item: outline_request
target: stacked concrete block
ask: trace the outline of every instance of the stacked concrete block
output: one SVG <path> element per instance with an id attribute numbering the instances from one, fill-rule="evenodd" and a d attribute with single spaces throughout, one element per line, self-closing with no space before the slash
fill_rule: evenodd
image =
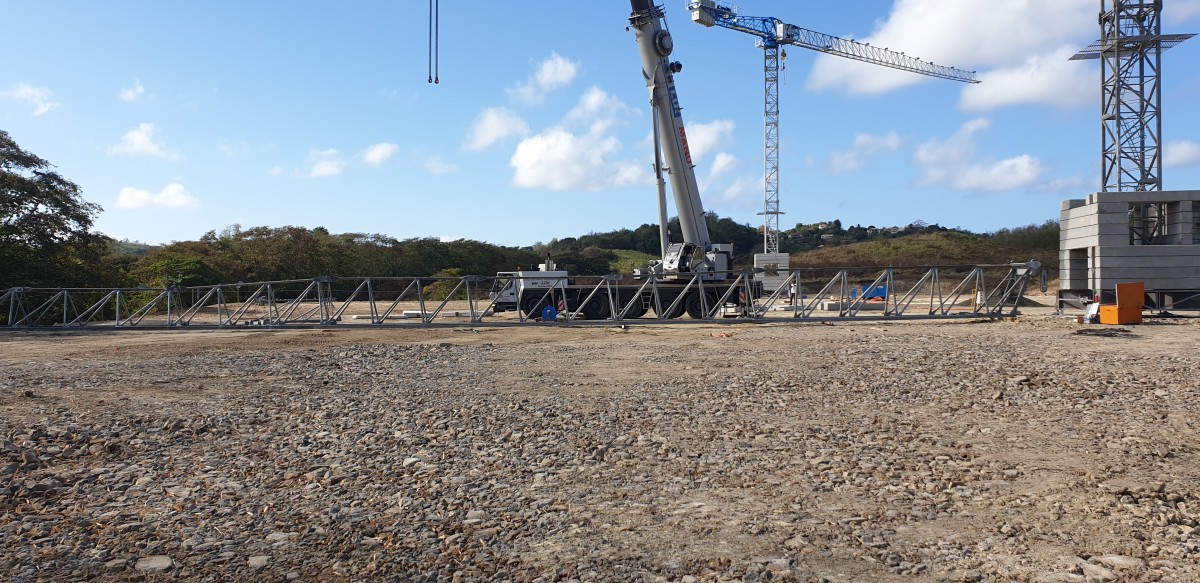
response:
<path id="1" fill-rule="evenodd" d="M 1182 191 L 1130 192 L 1099 192 L 1082 199 L 1063 201 L 1060 213 L 1060 286 L 1064 289 L 1113 290 L 1117 283 L 1143 281 L 1147 290 L 1200 290 L 1200 215 L 1200 190 Z M 1158 208 L 1144 205 L 1162 205 L 1162 226 L 1153 237 L 1139 235 L 1135 230 L 1145 225 L 1137 219 L 1157 218 Z"/>
<path id="2" fill-rule="evenodd" d="M 786 253 L 759 253 L 754 255 L 754 267 L 766 270 L 755 277 L 762 282 L 764 293 L 770 294 L 781 287 L 790 274 L 790 255 Z"/>

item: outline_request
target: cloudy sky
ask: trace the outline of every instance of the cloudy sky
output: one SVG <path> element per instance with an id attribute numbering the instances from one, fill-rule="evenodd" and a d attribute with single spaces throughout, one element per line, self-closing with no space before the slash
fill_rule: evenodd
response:
<path id="1" fill-rule="evenodd" d="M 329 1 L 164 3 L 147 0 L 102 3 L 65 0 L 52 3 L 16 3 L 6 8 L 6 41 L 21 54 L 0 68 L 0 128 L 82 187 L 86 198 L 105 207 L 96 226 L 111 236 L 153 243 L 192 239 L 230 225 L 324 227 L 333 232 L 380 233 L 396 237 L 468 238 L 515 246 L 656 221 L 649 109 L 625 2 L 554 3 L 539 15 L 449 2 L 440 9 L 439 83 L 431 85 L 427 2 Z M 984 231 L 1056 219 L 1060 201 L 1098 190 L 1100 169 L 1099 64 L 1066 59 L 1098 36 L 1096 0 L 1013 1 L 957 0 L 863 0 L 845 4 L 744 0 L 737 4 L 744 15 L 778 17 L 789 23 L 978 72 L 978 86 L 932 79 L 798 49 L 789 50 L 781 86 L 781 226 L 840 218 L 844 224 L 904 225 L 917 220 Z M 691 23 L 684 1 L 665 5 L 682 71 L 676 79 L 705 208 L 753 225 L 763 204 L 762 53 L 749 35 Z M 1190 101 L 1200 88 L 1200 40 L 1191 40 L 1164 54 L 1164 182 L 1167 189 L 1200 189 L 1200 114 Z M 1164 32 L 1200 32 L 1200 0 L 1165 0 Z"/>

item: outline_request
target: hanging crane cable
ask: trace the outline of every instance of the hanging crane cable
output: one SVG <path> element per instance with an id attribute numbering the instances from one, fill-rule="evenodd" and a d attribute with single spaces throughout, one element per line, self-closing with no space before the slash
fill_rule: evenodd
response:
<path id="1" fill-rule="evenodd" d="M 430 0 L 429 19 L 429 48 L 428 52 L 429 60 L 429 72 L 428 83 L 439 84 L 438 72 L 439 24 L 439 0 Z"/>

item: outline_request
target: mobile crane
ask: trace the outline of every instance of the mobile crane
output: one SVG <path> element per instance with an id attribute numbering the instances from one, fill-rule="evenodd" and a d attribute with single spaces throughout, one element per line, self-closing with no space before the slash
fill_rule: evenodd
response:
<path id="1" fill-rule="evenodd" d="M 655 172 L 659 194 L 662 259 L 634 272 L 634 280 L 653 280 L 654 286 L 623 282 L 602 286 L 579 285 L 564 271 L 556 269 L 553 261 L 548 259 L 535 270 L 499 273 L 494 309 L 500 311 L 520 309 L 526 317 L 533 317 L 548 305 L 582 314 L 589 319 L 603 319 L 616 315 L 626 319 L 640 317 L 652 308 L 659 317 L 676 318 L 685 312 L 696 320 L 712 314 L 723 304 L 744 306 L 753 296 L 761 292 L 761 285 L 754 285 L 748 275 L 731 279 L 733 245 L 726 243 L 713 243 L 710 239 L 673 76 L 682 70 L 682 64 L 670 59 L 674 49 L 673 40 L 665 22 L 665 10 L 650 0 L 631 0 L 630 29 L 634 32 L 642 63 L 642 74 L 649 92 L 655 139 Z M 669 243 L 666 227 L 664 170 L 668 176 L 682 233 L 682 242 Z"/>

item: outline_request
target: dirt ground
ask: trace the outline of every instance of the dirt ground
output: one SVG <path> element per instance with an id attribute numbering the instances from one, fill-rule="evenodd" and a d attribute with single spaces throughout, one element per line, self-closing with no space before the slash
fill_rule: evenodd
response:
<path id="1" fill-rule="evenodd" d="M 108 579 L 403 579 L 626 580 L 1200 581 L 1200 451 L 1198 390 L 1200 322 L 1190 319 L 1149 320 L 1141 326 L 1101 328 L 1054 315 L 1050 308 L 1029 308 L 1017 320 L 509 328 L 438 328 L 0 333 L 0 432 L 9 464 L 0 479 L 0 564 L 19 580 Z M 367 522 L 236 524 L 242 535 L 210 534 L 221 506 L 190 489 L 193 509 L 174 513 L 158 508 L 157 529 L 86 536 L 68 525 L 131 506 L 153 510 L 162 501 L 133 491 L 215 473 L 210 443 L 163 441 L 163 427 L 216 417 L 238 429 L 219 442 L 231 467 L 252 454 L 272 470 L 240 474 L 248 506 L 305 507 L 294 493 L 313 466 L 287 444 L 300 434 L 367 439 L 343 426 L 357 418 L 391 441 L 373 444 L 371 460 L 395 471 L 433 466 L 412 476 L 351 476 L 360 492 L 394 489 L 404 508 L 423 508 L 410 519 L 396 518 L 393 499 L 361 497 Z M 492 486 L 488 494 L 437 489 L 436 474 Z M 141 468 L 154 481 L 112 492 L 129 467 Z M 104 427 L 147 427 L 114 447 Z M 358 543 L 333 550 L 325 532 L 341 528 Z M 335 494 L 314 494 L 312 517 L 337 506 Z M 402 534 L 436 514 L 439 535 Z M 60 516 L 63 527 L 42 532 L 32 516 Z M 255 430 L 275 440 L 265 451 Z M 353 456 L 327 467 L 354 466 Z M 346 441 L 343 454 L 362 443 Z"/>

